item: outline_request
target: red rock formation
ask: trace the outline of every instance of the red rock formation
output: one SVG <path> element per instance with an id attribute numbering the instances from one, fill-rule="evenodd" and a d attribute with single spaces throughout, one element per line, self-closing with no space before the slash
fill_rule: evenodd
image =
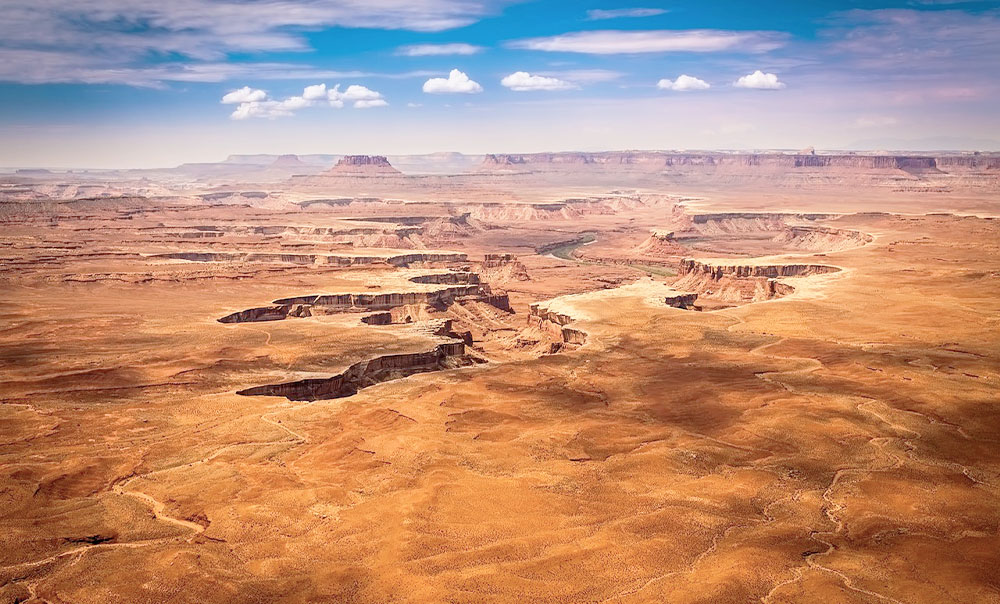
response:
<path id="1" fill-rule="evenodd" d="M 641 254 L 657 257 L 672 256 L 678 256 L 689 252 L 675 240 L 673 231 L 654 231 L 646 240 L 636 247 L 636 251 Z"/>
<path id="2" fill-rule="evenodd" d="M 512 254 L 486 254 L 479 271 L 482 277 L 487 281 L 491 283 L 505 283 L 513 281 L 526 281 L 531 279 L 525 266 Z"/>
<path id="3" fill-rule="evenodd" d="M 538 304 L 532 304 L 529 311 L 528 322 L 542 330 L 552 333 L 560 337 L 565 344 L 581 345 L 586 343 L 587 335 L 584 331 L 566 326 L 574 321 L 573 317 L 552 311 Z"/>

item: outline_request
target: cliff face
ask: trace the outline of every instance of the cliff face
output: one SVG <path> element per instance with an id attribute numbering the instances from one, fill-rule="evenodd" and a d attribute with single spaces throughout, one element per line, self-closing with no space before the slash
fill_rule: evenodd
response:
<path id="1" fill-rule="evenodd" d="M 708 275 L 715 280 L 725 277 L 745 278 L 758 277 L 772 278 L 800 276 L 837 272 L 842 270 L 836 267 L 824 265 L 800 264 L 772 265 L 713 265 L 690 259 L 685 259 L 680 262 L 680 271 L 685 274 L 699 273 Z"/>
<path id="2" fill-rule="evenodd" d="M 684 259 L 679 262 L 679 278 L 672 284 L 677 288 L 698 292 L 703 298 L 720 302 L 741 303 L 762 301 L 776 298 L 795 292 L 793 287 L 777 279 L 783 277 L 797 277 L 837 272 L 842 270 L 834 266 L 806 264 L 770 265 L 738 264 L 726 265 L 710 264 L 690 259 Z"/>
<path id="3" fill-rule="evenodd" d="M 419 373 L 434 371 L 470 365 L 476 361 L 465 353 L 465 342 L 455 341 L 440 344 L 430 351 L 406 354 L 387 355 L 353 364 L 344 372 L 328 378 L 307 379 L 284 383 L 266 385 L 240 390 L 237 394 L 248 396 L 282 396 L 295 401 L 308 401 L 339 398 L 353 395 L 360 389 L 382 382 L 405 377 Z"/>
<path id="4" fill-rule="evenodd" d="M 560 338 L 564 344 L 579 345 L 585 344 L 587 339 L 587 332 L 567 326 L 575 320 L 568 315 L 552 311 L 539 304 L 531 304 L 528 319 L 529 323 L 542 330 L 553 334 Z"/>
<path id="5" fill-rule="evenodd" d="M 519 261 L 513 254 L 486 254 L 480 268 L 480 273 L 486 281 L 495 284 L 501 284 L 513 281 L 526 281 L 531 279 L 524 264 Z"/>
<path id="6" fill-rule="evenodd" d="M 486 284 L 479 282 L 478 274 L 454 272 L 436 275 L 423 275 L 411 278 L 413 282 L 446 285 L 440 289 L 427 291 L 364 293 L 320 294 L 292 297 L 275 300 L 272 306 L 248 309 L 230 314 L 217 320 L 223 323 L 234 323 L 281 320 L 291 317 L 304 317 L 327 314 L 359 312 L 387 311 L 403 307 L 416 307 L 427 306 L 443 309 L 457 302 L 472 301 L 484 302 L 507 312 L 511 312 L 507 293 L 495 292 Z M 370 324 L 383 324 L 384 317 L 380 315 L 371 315 L 361 320 Z"/>

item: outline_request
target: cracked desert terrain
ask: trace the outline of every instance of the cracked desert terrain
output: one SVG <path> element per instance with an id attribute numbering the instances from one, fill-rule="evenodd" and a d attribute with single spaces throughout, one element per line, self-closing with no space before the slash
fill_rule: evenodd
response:
<path id="1" fill-rule="evenodd" d="M 973 604 L 1000 600 L 1000 156 L 604 153 L 478 156 L 459 168 L 420 170 L 420 160 L 354 156 L 320 167 L 283 156 L 264 163 L 197 164 L 164 171 L 5 174 L 0 187 L 0 603 L 396 602 Z"/>

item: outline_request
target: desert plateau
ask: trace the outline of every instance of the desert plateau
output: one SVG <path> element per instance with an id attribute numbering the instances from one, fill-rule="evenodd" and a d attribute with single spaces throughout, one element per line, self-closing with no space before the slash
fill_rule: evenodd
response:
<path id="1" fill-rule="evenodd" d="M 1000 111 L 1000 2 L 996 0 L 665 1 L 551 0 L 0 0 L 0 604 L 1000 604 Z"/>
<path id="2" fill-rule="evenodd" d="M 399 174 L 385 157 L 344 157 L 330 169 L 248 189 L 177 169 L 154 180 L 193 180 L 152 190 L 143 174 L 11 175 L 3 186 L 3 390 L 3 601 L 480 602 L 997 602 L 1000 334 L 1000 156 L 931 157 L 618 153 L 484 158 L 474 172 L 445 176 Z"/>

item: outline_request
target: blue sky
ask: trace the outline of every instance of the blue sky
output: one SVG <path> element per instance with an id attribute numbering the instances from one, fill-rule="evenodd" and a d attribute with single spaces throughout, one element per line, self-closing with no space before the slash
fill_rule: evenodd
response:
<path id="1" fill-rule="evenodd" d="M 416 153 L 449 150 L 471 152 L 564 150 L 849 147 L 996 148 L 1000 133 L 1000 1 L 911 0 L 898 2 L 658 1 L 651 2 L 454 0 L 199 0 L 6 0 L 0 34 L 0 166 L 142 167 L 221 159 L 230 153 Z"/>

